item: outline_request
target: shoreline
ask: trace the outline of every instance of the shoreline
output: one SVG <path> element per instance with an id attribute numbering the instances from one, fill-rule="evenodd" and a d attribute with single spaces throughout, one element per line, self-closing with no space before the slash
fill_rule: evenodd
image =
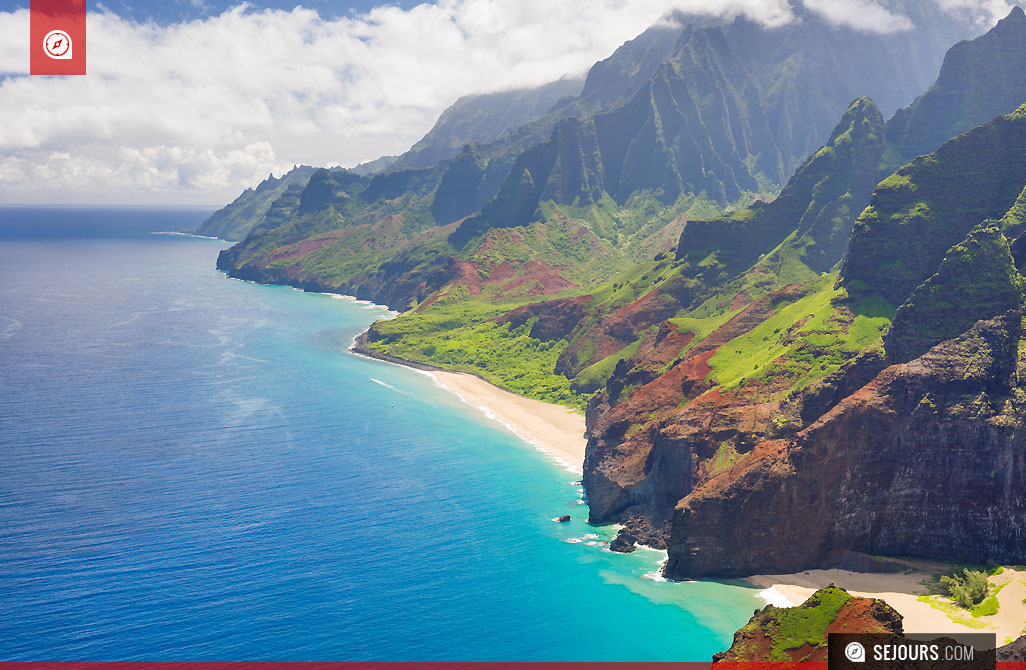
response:
<path id="1" fill-rule="evenodd" d="M 431 375 L 437 385 L 532 446 L 578 477 L 582 476 L 586 441 L 585 436 L 585 417 L 576 411 L 562 406 L 521 396 L 470 373 L 454 371 L 432 365 L 407 360 L 372 350 L 365 346 L 367 332 L 356 337 L 348 351 L 356 355 L 417 370 Z"/>

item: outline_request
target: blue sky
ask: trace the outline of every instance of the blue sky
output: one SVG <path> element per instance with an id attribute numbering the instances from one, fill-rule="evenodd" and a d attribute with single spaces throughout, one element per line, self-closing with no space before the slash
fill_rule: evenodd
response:
<path id="1" fill-rule="evenodd" d="M 109 0 L 102 2 L 87 0 L 87 7 L 91 10 L 103 7 L 127 19 L 138 21 L 153 21 L 162 25 L 204 18 L 221 13 L 231 7 L 241 3 L 237 0 L 145 0 L 137 1 Z M 290 10 L 299 5 L 315 10 L 323 17 L 330 18 L 368 11 L 378 5 L 391 5 L 408 9 L 422 2 L 417 0 L 395 0 L 388 2 L 377 2 L 373 0 L 356 0 L 341 2 L 334 0 L 307 0 L 301 3 L 285 0 L 252 0 L 247 3 L 252 7 Z M 28 8 L 29 1 L 7 2 L 0 2 L 0 9 Z"/>

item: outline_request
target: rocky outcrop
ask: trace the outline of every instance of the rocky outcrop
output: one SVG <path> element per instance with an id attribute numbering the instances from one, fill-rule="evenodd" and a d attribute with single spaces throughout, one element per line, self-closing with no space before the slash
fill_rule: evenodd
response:
<path id="1" fill-rule="evenodd" d="M 997 661 L 1001 663 L 1026 663 L 1026 634 L 1011 643 L 997 649 Z"/>
<path id="2" fill-rule="evenodd" d="M 678 501 L 690 492 L 693 485 L 714 473 L 696 465 L 714 456 L 725 442 L 740 453 L 746 453 L 757 443 L 777 433 L 771 418 L 779 409 L 779 401 L 765 401 L 758 387 L 718 391 L 709 380 L 709 361 L 719 347 L 757 326 L 782 305 L 802 298 L 809 288 L 795 284 L 758 299 L 711 333 L 678 360 L 659 347 L 675 330 L 661 328 L 650 348 L 618 366 L 606 386 L 589 404 L 589 440 L 585 458 L 584 483 L 588 496 L 591 522 L 623 521 L 633 515 L 645 514 L 654 519 L 654 526 L 661 527 Z"/>
<path id="3" fill-rule="evenodd" d="M 790 441 L 765 441 L 726 475 L 712 479 L 682 499 L 673 515 L 666 573 L 669 577 L 741 576 L 763 571 L 787 573 L 836 563 L 838 551 L 852 550 L 874 555 L 913 555 L 955 561 L 991 560 L 1015 563 L 1026 562 L 1026 390 L 1026 356 L 1019 353 L 1024 334 L 1023 313 L 1017 310 L 978 324 L 961 337 L 941 344 L 908 364 L 891 366 Z"/>
<path id="4" fill-rule="evenodd" d="M 827 661 L 827 635 L 831 633 L 882 633 L 900 636 L 903 631 L 901 615 L 882 600 L 850 596 L 844 589 L 831 585 L 816 592 L 801 606 L 790 608 L 781 608 L 771 605 L 755 613 L 748 623 L 736 632 L 730 649 L 713 655 L 714 663 Z"/>
<path id="5" fill-rule="evenodd" d="M 637 539 L 628 529 L 621 529 L 615 537 L 610 543 L 610 551 L 621 553 L 630 553 L 635 551 Z"/>
<path id="6" fill-rule="evenodd" d="M 257 264 L 235 264 L 234 251 L 240 247 L 234 247 L 220 252 L 216 266 L 227 273 L 229 277 L 264 284 L 292 286 L 308 292 L 331 293 L 354 296 L 358 299 L 385 305 L 393 310 L 402 311 L 426 299 L 452 279 L 452 268 L 447 266 L 437 266 L 425 268 L 412 268 L 410 272 L 394 277 L 363 277 L 356 281 L 334 281 L 322 277 L 315 273 L 308 273 L 295 266 L 280 267 Z"/>

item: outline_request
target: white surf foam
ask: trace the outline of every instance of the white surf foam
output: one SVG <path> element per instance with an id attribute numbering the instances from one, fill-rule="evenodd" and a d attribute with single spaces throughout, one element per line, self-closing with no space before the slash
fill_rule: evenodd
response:
<path id="1" fill-rule="evenodd" d="M 14 336 L 22 327 L 22 322 L 19 321 L 13 318 L 4 316 L 5 317 L 0 317 L 1 322 L 0 323 L 0 341 L 4 341 Z"/>
<path id="2" fill-rule="evenodd" d="M 435 384 L 456 396 L 463 402 L 477 410 L 489 419 L 501 425 L 509 431 L 556 463 L 572 473 L 579 474 L 579 469 L 545 444 L 524 434 L 514 425 L 506 421 L 489 408 L 478 404 L 464 396 L 457 391 L 445 385 L 437 376 L 431 373 Z M 583 504 L 583 501 L 578 501 L 578 504 Z"/>
<path id="3" fill-rule="evenodd" d="M 198 235 L 194 234 L 175 231 L 156 231 L 149 233 L 155 235 L 161 235 L 180 236 L 201 239 L 220 241 L 224 241 L 216 237 Z"/>
<path id="4" fill-rule="evenodd" d="M 668 561 L 668 551 L 656 549 L 642 545 L 638 545 L 638 550 L 646 550 L 658 554 L 661 559 L 658 564 L 658 567 L 653 571 L 645 573 L 641 577 L 659 582 L 665 582 L 669 581 L 663 575 L 663 571 Z"/>
<path id="5" fill-rule="evenodd" d="M 797 606 L 775 587 L 770 587 L 756 594 L 760 598 L 764 600 L 767 604 L 785 608 Z"/>

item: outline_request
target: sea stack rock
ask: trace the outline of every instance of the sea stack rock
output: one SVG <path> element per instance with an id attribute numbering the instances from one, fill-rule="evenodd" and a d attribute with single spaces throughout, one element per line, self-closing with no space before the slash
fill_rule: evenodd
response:
<path id="1" fill-rule="evenodd" d="M 630 553 L 636 550 L 635 544 L 637 540 L 634 535 L 625 529 L 621 529 L 615 538 L 610 542 L 610 550 L 619 553 Z"/>

